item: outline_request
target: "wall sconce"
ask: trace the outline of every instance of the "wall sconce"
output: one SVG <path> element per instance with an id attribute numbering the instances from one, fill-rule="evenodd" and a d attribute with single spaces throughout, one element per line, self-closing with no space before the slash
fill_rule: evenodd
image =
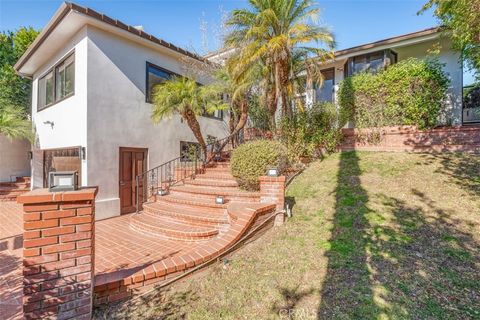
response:
<path id="1" fill-rule="evenodd" d="M 69 191 L 73 191 L 78 189 L 78 171 L 65 171 L 63 172 L 49 172 L 49 192 Z"/>
<path id="2" fill-rule="evenodd" d="M 31 161 L 33 158 L 33 152 L 32 151 L 28 151 L 28 156 Z"/>
<path id="3" fill-rule="evenodd" d="M 270 168 L 268 168 L 267 171 L 267 176 L 272 177 L 278 177 L 279 175 L 278 168 L 274 167 Z"/>
<path id="4" fill-rule="evenodd" d="M 54 122 L 52 121 L 44 121 L 43 124 L 47 125 L 51 125 L 50 126 L 52 130 L 54 126 Z"/>
<path id="5" fill-rule="evenodd" d="M 81 158 L 82 160 L 86 160 L 86 147 L 81 147 L 80 152 L 81 154 Z"/>
<path id="6" fill-rule="evenodd" d="M 216 196 L 215 203 L 218 204 L 224 204 L 225 202 L 225 200 L 223 196 Z"/>

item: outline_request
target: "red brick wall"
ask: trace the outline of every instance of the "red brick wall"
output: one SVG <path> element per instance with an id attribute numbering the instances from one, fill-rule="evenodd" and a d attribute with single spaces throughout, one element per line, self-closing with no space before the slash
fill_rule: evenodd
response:
<path id="1" fill-rule="evenodd" d="M 277 210 L 283 210 L 285 202 L 285 185 L 286 177 L 284 176 L 274 177 L 264 176 L 259 177 L 260 183 L 260 203 L 277 203 Z"/>
<path id="2" fill-rule="evenodd" d="M 352 150 L 379 151 L 398 151 L 421 152 L 471 152 L 480 153 L 480 126 L 450 127 L 445 127 L 429 130 L 422 131 L 410 126 L 399 126 L 397 127 L 385 127 L 374 130 L 368 129 L 343 129 L 344 140 L 341 146 L 341 150 L 345 151 Z M 372 132 L 376 132 L 380 133 L 380 139 L 379 143 L 370 143 L 366 141 L 365 136 Z"/>
<path id="3" fill-rule="evenodd" d="M 94 208 L 96 188 L 89 188 L 77 191 L 56 193 L 51 193 L 44 189 L 38 189 L 18 197 L 17 202 L 23 204 L 24 216 L 24 239 L 23 250 L 24 298 L 23 303 L 24 317 L 28 319 L 49 317 L 61 319 L 90 319 L 92 310 L 92 298 L 94 267 Z"/>

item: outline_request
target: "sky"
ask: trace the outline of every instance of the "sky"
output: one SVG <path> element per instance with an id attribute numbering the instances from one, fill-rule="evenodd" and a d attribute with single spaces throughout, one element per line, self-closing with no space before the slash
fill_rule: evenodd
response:
<path id="1" fill-rule="evenodd" d="M 73 1 L 131 25 L 142 25 L 145 31 L 165 40 L 200 54 L 217 49 L 221 43 L 219 38 L 222 15 L 233 9 L 247 7 L 247 1 L 240 0 L 112 0 L 78 0 Z M 331 29 L 336 37 L 337 49 L 342 49 L 436 26 L 438 22 L 429 10 L 420 16 L 416 14 L 427 0 L 316 0 L 321 10 L 320 22 Z M 63 1 L 57 0 L 0 0 L 0 31 L 13 30 L 23 26 L 32 26 L 37 29 L 43 28 Z M 465 85 L 473 80 L 471 75 L 465 75 Z"/>

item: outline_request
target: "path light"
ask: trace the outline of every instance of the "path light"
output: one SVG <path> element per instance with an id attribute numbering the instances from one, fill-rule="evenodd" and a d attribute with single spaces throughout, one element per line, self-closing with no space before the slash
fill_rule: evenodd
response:
<path id="1" fill-rule="evenodd" d="M 272 177 L 278 177 L 279 175 L 278 168 L 274 167 L 272 167 L 267 169 L 267 176 Z"/>
<path id="2" fill-rule="evenodd" d="M 215 203 L 218 204 L 224 204 L 225 202 L 225 200 L 223 196 L 216 196 Z"/>
<path id="3" fill-rule="evenodd" d="M 78 175 L 77 171 L 65 171 L 61 172 L 49 172 L 49 192 L 69 191 L 73 191 L 78 189 Z"/>
<path id="4" fill-rule="evenodd" d="M 158 195 L 163 196 L 167 195 L 168 194 L 168 190 L 166 189 L 165 189 L 161 188 L 163 189 L 159 189 L 157 193 Z"/>

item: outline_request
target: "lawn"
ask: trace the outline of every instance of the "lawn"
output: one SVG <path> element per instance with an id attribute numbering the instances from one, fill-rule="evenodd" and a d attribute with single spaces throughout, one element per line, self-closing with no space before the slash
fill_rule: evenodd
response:
<path id="1" fill-rule="evenodd" d="M 154 292 L 141 299 L 97 311 L 97 318 L 140 319 L 178 318 L 199 319 L 449 319 L 480 319 L 480 157 L 472 155 L 434 155 L 390 153 L 349 152 L 335 155 L 314 163 L 288 187 L 288 197 L 293 206 L 293 216 L 283 227 L 271 229 L 259 239 L 245 246 L 223 262 L 165 292 Z"/>

